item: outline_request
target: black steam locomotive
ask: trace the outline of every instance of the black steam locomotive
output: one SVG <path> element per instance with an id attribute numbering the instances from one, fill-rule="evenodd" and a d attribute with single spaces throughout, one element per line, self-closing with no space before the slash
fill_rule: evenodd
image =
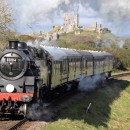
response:
<path id="1" fill-rule="evenodd" d="M 112 71 L 113 65 L 113 58 L 111 54 L 105 52 L 89 51 L 85 51 L 61 48 L 57 47 L 52 47 L 40 45 L 40 47 L 38 48 L 30 46 L 23 42 L 15 41 L 9 41 L 9 46 L 6 50 L 1 53 L 0 58 L 0 113 L 3 114 L 11 113 L 12 114 L 21 114 L 26 115 L 27 109 L 28 104 L 39 99 L 45 100 L 51 91 L 52 93 L 54 89 L 58 89 L 59 93 L 63 90 L 67 89 L 68 84 L 78 84 L 80 76 L 84 76 L 89 77 L 95 75 L 102 74 L 106 74 L 110 76 Z"/>

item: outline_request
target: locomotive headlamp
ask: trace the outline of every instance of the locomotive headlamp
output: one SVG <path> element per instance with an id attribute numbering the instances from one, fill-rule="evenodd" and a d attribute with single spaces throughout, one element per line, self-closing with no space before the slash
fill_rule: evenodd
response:
<path id="1" fill-rule="evenodd" d="M 10 93 L 12 93 L 14 90 L 14 86 L 12 84 L 8 84 L 6 87 L 6 91 Z"/>

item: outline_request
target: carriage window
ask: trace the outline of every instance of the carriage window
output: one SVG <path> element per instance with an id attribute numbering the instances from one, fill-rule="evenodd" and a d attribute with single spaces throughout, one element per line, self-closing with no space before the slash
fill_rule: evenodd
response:
<path id="1" fill-rule="evenodd" d="M 66 58 L 63 62 L 62 60 L 61 67 L 61 72 L 66 73 L 68 70 L 68 62 Z"/>
<path id="2" fill-rule="evenodd" d="M 88 67 L 88 63 L 90 62 L 87 62 L 87 59 L 84 63 L 85 68 L 87 69 Z"/>
<path id="3" fill-rule="evenodd" d="M 93 62 L 89 61 L 87 62 L 86 60 L 86 68 L 92 68 L 93 66 Z"/>
<path id="4" fill-rule="evenodd" d="M 98 65 L 98 61 L 95 61 L 94 66 L 95 70 L 96 69 Z"/>
<path id="5" fill-rule="evenodd" d="M 59 68 L 60 70 L 59 63 L 58 61 L 57 61 L 54 62 L 55 74 L 59 73 Z"/>
<path id="6" fill-rule="evenodd" d="M 76 58 L 74 58 L 74 71 L 76 71 Z"/>
<path id="7" fill-rule="evenodd" d="M 84 59 L 83 64 L 84 69 L 86 67 L 86 63 Z"/>
<path id="8" fill-rule="evenodd" d="M 53 68 L 54 68 L 53 71 L 55 75 L 56 73 L 56 61 L 54 61 L 54 65 Z"/>
<path id="9" fill-rule="evenodd" d="M 81 61 L 80 59 L 80 69 L 83 69 L 85 66 L 84 62 L 85 62 L 83 58 Z"/>

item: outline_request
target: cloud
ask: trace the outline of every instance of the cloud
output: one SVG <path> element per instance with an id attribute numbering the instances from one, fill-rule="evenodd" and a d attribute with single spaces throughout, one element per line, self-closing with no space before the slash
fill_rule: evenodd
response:
<path id="1" fill-rule="evenodd" d="M 79 12 L 83 17 L 86 16 L 86 18 L 90 18 L 91 17 L 97 19 L 97 18 L 102 20 L 105 25 L 107 24 L 111 26 L 109 27 L 112 28 L 117 31 L 114 32 L 118 33 L 120 29 L 121 30 L 122 30 L 129 33 L 129 28 L 130 14 L 129 16 L 130 10 L 130 1 L 128 0 L 122 0 L 124 1 L 118 0 L 71 0 L 36 0 L 6 0 L 11 4 L 13 16 L 15 20 L 15 25 L 18 30 L 20 30 L 28 25 L 34 25 L 43 21 L 43 23 L 47 20 L 45 19 L 50 19 L 50 21 L 57 20 L 59 19 L 54 19 L 56 15 L 62 16 L 61 15 L 65 12 L 69 12 L 67 11 L 74 12 Z"/>

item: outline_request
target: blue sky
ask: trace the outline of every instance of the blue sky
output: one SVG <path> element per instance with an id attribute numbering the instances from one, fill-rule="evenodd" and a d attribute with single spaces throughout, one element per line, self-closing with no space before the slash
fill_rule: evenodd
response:
<path id="1" fill-rule="evenodd" d="M 63 23 L 63 19 L 64 13 L 69 12 L 75 14 L 78 12 L 80 16 L 80 26 L 88 26 L 96 22 L 101 23 L 104 27 L 108 27 L 115 34 L 121 36 L 126 36 L 124 37 L 130 36 L 130 23 L 129 25 L 130 19 L 130 1 L 128 0 L 122 0 L 124 1 L 118 0 L 89 0 L 47 0 L 49 1 L 43 0 L 14 0 L 7 0 L 12 11 L 12 16 L 14 20 L 14 23 L 12 24 L 12 28 L 17 31 L 21 33 L 26 34 L 32 32 L 38 32 L 41 30 L 45 31 L 49 31 L 52 27 L 54 25 L 62 25 Z"/>

